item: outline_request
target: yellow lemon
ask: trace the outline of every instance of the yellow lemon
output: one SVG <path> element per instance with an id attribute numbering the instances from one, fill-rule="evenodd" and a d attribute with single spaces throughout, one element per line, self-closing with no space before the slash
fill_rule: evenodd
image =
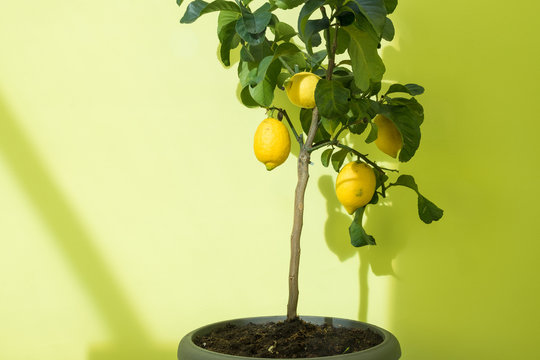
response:
<path id="1" fill-rule="evenodd" d="M 374 194 L 376 185 L 376 179 L 375 174 L 372 168 L 366 164 L 361 162 L 351 162 L 344 166 L 339 173 L 336 180 L 336 194 L 339 201 L 345 208 L 349 214 L 353 214 L 357 209 L 364 206 L 370 202 Z"/>
<path id="2" fill-rule="evenodd" d="M 288 97 L 291 102 L 296 105 L 303 108 L 313 108 L 316 106 L 314 97 L 315 89 L 320 77 L 310 72 L 301 72 L 292 76 L 292 77 L 285 85 L 285 89 Z"/>
<path id="3" fill-rule="evenodd" d="M 402 137 L 399 131 L 396 126 L 391 120 L 380 114 L 378 114 L 373 121 L 377 125 L 378 131 L 378 136 L 375 142 L 376 146 L 383 152 L 396 159 L 398 153 L 401 149 L 403 145 Z"/>
<path id="4" fill-rule="evenodd" d="M 267 118 L 260 123 L 256 130 L 254 138 L 254 150 L 256 158 L 266 166 L 267 170 L 271 170 L 284 162 L 288 157 L 290 150 L 290 139 L 288 131 L 285 125 L 279 120 L 272 118 Z"/>

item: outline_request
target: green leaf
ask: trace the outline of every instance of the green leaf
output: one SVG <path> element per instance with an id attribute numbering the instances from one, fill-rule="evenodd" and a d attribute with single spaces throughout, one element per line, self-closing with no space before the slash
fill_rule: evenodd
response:
<path id="1" fill-rule="evenodd" d="M 328 167 L 330 160 L 332 154 L 334 149 L 332 148 L 328 148 L 330 149 L 326 149 L 321 155 L 321 162 L 324 167 Z"/>
<path id="2" fill-rule="evenodd" d="M 443 214 L 443 210 L 438 207 L 433 203 L 423 196 L 419 195 L 418 198 L 418 206 L 419 216 L 422 221 L 427 224 L 431 223 L 433 221 L 437 221 L 442 218 Z"/>
<path id="3" fill-rule="evenodd" d="M 323 62 L 327 55 L 327 51 L 325 50 L 321 50 L 312 54 L 308 54 L 308 64 L 312 71 L 316 70 L 321 64 Z"/>
<path id="4" fill-rule="evenodd" d="M 399 161 L 406 162 L 410 160 L 414 155 L 420 144 L 421 136 L 420 126 L 423 120 L 423 111 L 420 104 L 413 98 L 411 99 L 406 99 L 400 98 L 401 102 L 406 104 L 404 105 L 383 105 L 381 109 L 381 114 L 385 116 L 395 124 L 402 136 L 403 142 L 403 146 L 399 154 Z"/>
<path id="5" fill-rule="evenodd" d="M 295 45 L 291 43 L 281 43 L 276 49 L 274 53 L 274 59 L 276 59 L 280 56 L 287 55 L 293 55 L 293 54 L 301 52 L 301 50 Z"/>
<path id="6" fill-rule="evenodd" d="M 254 80 L 256 76 L 257 72 L 257 67 L 250 67 L 250 65 L 246 62 L 242 60 L 239 64 L 238 69 L 238 75 L 242 88 L 246 87 L 247 85 L 254 84 Z"/>
<path id="7" fill-rule="evenodd" d="M 321 115 L 325 117 L 332 118 L 343 116 L 349 111 L 349 105 L 348 101 L 350 96 L 350 91 L 341 84 L 340 82 L 331 80 L 322 79 L 318 81 L 315 91 L 315 101 L 319 110 Z"/>
<path id="8" fill-rule="evenodd" d="M 344 149 L 342 149 L 332 155 L 331 159 L 332 165 L 335 171 L 338 172 L 343 164 L 344 161 L 348 153 L 348 150 Z"/>
<path id="9" fill-rule="evenodd" d="M 247 107 L 250 108 L 259 107 L 259 105 L 252 97 L 250 93 L 249 86 L 245 86 L 242 90 L 240 94 L 240 98 L 242 103 Z"/>
<path id="10" fill-rule="evenodd" d="M 326 0 L 307 0 L 299 13 L 298 22 L 298 32 L 301 39 L 305 39 L 304 35 L 307 22 L 312 14 L 318 9 L 325 4 Z"/>
<path id="11" fill-rule="evenodd" d="M 409 175 L 400 175 L 396 181 L 389 186 L 397 185 L 407 187 L 413 190 L 417 193 L 418 197 L 418 213 L 420 218 L 424 223 L 428 224 L 433 221 L 437 221 L 442 218 L 443 214 L 443 210 L 438 207 L 433 203 L 426 198 L 419 192 L 418 187 L 415 181 L 413 176 Z"/>
<path id="12" fill-rule="evenodd" d="M 224 27 L 229 24 L 237 21 L 241 15 L 239 13 L 230 11 L 220 11 L 218 18 L 217 32 L 220 40 L 221 41 L 220 33 L 223 31 L 223 27 Z"/>
<path id="13" fill-rule="evenodd" d="M 240 58 L 243 62 L 252 63 L 256 62 L 255 58 L 253 56 L 250 52 L 247 45 L 243 45 L 240 52 Z"/>
<path id="14" fill-rule="evenodd" d="M 385 5 L 387 13 L 388 14 L 394 13 L 393 12 L 397 6 L 398 0 L 384 0 Z"/>
<path id="15" fill-rule="evenodd" d="M 306 45 L 306 49 L 309 55 L 313 53 L 312 47 L 317 46 L 321 44 L 321 39 L 318 33 L 323 30 L 328 28 L 330 25 L 329 18 L 321 18 L 323 19 L 312 20 L 308 20 L 305 27 L 305 31 L 301 39 Z"/>
<path id="16" fill-rule="evenodd" d="M 246 30 L 245 20 L 244 16 L 237 21 L 235 29 L 239 36 L 250 45 L 259 45 L 263 43 L 266 38 L 265 35 L 265 31 L 262 31 L 262 32 L 258 34 L 254 34 Z"/>
<path id="17" fill-rule="evenodd" d="M 355 77 L 355 83 L 357 87 L 363 91 L 367 91 L 370 86 L 371 82 L 380 82 L 385 71 L 384 64 L 379 56 L 377 51 L 378 41 L 371 36 L 368 31 L 363 30 L 356 26 L 352 25 L 344 28 L 350 34 L 350 41 L 348 51 L 351 59 L 353 72 Z"/>
<path id="18" fill-rule="evenodd" d="M 177 5 L 180 6 L 182 5 L 180 4 L 182 4 L 184 0 L 176 0 Z"/>
<path id="19" fill-rule="evenodd" d="M 413 96 L 420 95 L 424 93 L 424 89 L 422 86 L 415 84 L 407 84 L 403 85 L 399 84 L 392 84 L 387 91 L 386 94 L 401 92 L 402 93 L 406 93 Z"/>
<path id="20" fill-rule="evenodd" d="M 410 160 L 414 155 L 419 146 L 421 137 L 420 124 L 416 118 L 406 106 L 391 106 L 385 108 L 383 115 L 390 119 L 395 124 L 402 136 L 403 142 L 403 146 L 399 154 L 399 161 L 406 162 Z"/>
<path id="21" fill-rule="evenodd" d="M 272 14 L 270 10 L 271 8 L 271 4 L 265 3 L 253 13 L 254 18 L 255 26 L 252 33 L 257 34 L 265 30 L 272 18 Z"/>
<path id="22" fill-rule="evenodd" d="M 285 10 L 294 8 L 304 3 L 304 0 L 270 0 L 271 3 L 281 9 Z"/>
<path id="23" fill-rule="evenodd" d="M 274 90 L 276 86 L 277 77 L 281 71 L 281 62 L 272 62 L 266 71 L 266 75 L 263 81 L 259 82 L 255 87 L 249 87 L 250 94 L 255 101 L 262 106 L 268 107 L 271 106 L 274 96 Z"/>
<path id="24" fill-rule="evenodd" d="M 382 37 L 383 39 L 388 41 L 392 41 L 395 35 L 395 29 L 392 21 L 388 18 L 386 18 L 386 21 L 384 27 L 382 31 Z"/>
<path id="25" fill-rule="evenodd" d="M 342 27 L 338 27 L 338 38 L 337 43 L 336 54 L 341 54 L 345 52 L 348 48 L 350 40 L 350 36 Z M 330 39 L 334 39 L 335 35 L 335 29 L 334 27 L 330 27 Z M 326 32 L 324 32 L 324 36 L 326 41 L 330 41 L 328 40 Z M 341 64 L 347 64 L 348 60 L 344 61 L 342 61 Z"/>
<path id="26" fill-rule="evenodd" d="M 221 11 L 218 18 L 218 37 L 221 43 L 220 48 L 220 56 L 222 61 L 225 66 L 230 66 L 230 50 L 237 47 L 239 38 L 236 33 L 235 26 L 239 14 L 228 11 Z"/>
<path id="27" fill-rule="evenodd" d="M 270 56 L 274 54 L 274 52 L 271 47 L 270 43 L 265 37 L 265 39 L 261 44 L 255 45 L 250 45 L 248 46 L 249 52 L 252 56 L 254 59 L 254 63 L 258 63 L 264 59 L 265 57 Z"/>
<path id="28" fill-rule="evenodd" d="M 327 118 L 323 116 L 321 119 L 321 123 L 324 128 L 329 134 L 333 134 L 340 122 L 338 119 L 334 118 L 333 119 Z"/>
<path id="29" fill-rule="evenodd" d="M 348 11 L 349 9 L 345 7 L 346 10 L 341 12 L 335 16 L 338 20 L 340 26 L 346 26 L 350 25 L 355 21 L 356 17 L 354 12 L 352 11 Z"/>
<path id="30" fill-rule="evenodd" d="M 376 140 L 378 136 L 378 128 L 376 124 L 372 122 L 370 122 L 371 128 L 370 132 L 368 136 L 365 141 L 366 143 L 370 143 Z"/>
<path id="31" fill-rule="evenodd" d="M 288 41 L 297 34 L 293 27 L 283 22 L 278 22 L 275 26 L 275 37 L 274 41 L 276 42 L 281 41 Z"/>
<path id="32" fill-rule="evenodd" d="M 352 246 L 359 247 L 367 245 L 376 245 L 375 239 L 370 235 L 366 233 L 362 225 L 362 221 L 365 209 L 365 207 L 361 207 L 356 210 L 354 219 L 349 228 L 349 232 Z"/>
<path id="33" fill-rule="evenodd" d="M 295 45 L 291 43 L 283 43 L 277 47 L 273 55 L 267 56 L 261 60 L 258 67 L 257 76 L 255 79 L 255 83 L 257 84 L 262 81 L 265 77 L 268 69 L 271 64 L 276 61 L 279 56 L 300 52 L 300 49 Z M 277 84 L 277 78 L 276 81 Z"/>
<path id="34" fill-rule="evenodd" d="M 378 36 L 381 36 L 386 20 L 387 11 L 385 5 L 384 0 L 352 0 L 358 7 L 360 12 L 369 22 L 372 26 Z"/>
<path id="35" fill-rule="evenodd" d="M 189 4 L 183 17 L 181 18 L 180 23 L 188 24 L 192 23 L 196 20 L 201 16 L 207 13 L 223 10 L 235 12 L 240 12 L 240 8 L 234 2 L 222 0 L 218 0 L 208 3 L 202 0 L 195 0 Z"/>

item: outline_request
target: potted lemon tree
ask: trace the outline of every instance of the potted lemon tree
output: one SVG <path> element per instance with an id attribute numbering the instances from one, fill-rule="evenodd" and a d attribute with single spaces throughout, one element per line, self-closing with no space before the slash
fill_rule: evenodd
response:
<path id="1" fill-rule="evenodd" d="M 366 323 L 343 319 L 315 317 L 299 317 L 297 313 L 300 240 L 303 224 L 304 196 L 309 176 L 309 165 L 316 153 L 324 167 L 331 166 L 337 172 L 336 191 L 338 199 L 352 217 L 349 232 L 352 246 L 376 245 L 374 237 L 366 232 L 362 225 L 365 209 L 387 196 L 390 188 L 400 186 L 412 189 L 418 196 L 418 215 L 423 222 L 428 223 L 441 219 L 443 211 L 421 194 L 413 177 L 382 166 L 368 157 L 361 148 L 356 148 L 347 142 L 347 134 L 365 134 L 366 148 L 372 143 L 381 151 L 402 163 L 411 160 L 419 147 L 424 116 L 423 108 L 416 98 L 425 91 L 417 84 L 393 84 L 382 89 L 385 66 L 378 52 L 382 41 L 392 41 L 395 29 L 389 16 L 397 7 L 397 0 L 268 0 L 255 6 L 250 0 L 215 0 L 211 2 L 196 0 L 188 4 L 180 21 L 184 24 L 192 23 L 205 14 L 218 11 L 217 30 L 220 46 L 219 55 L 224 65 L 231 66 L 231 51 L 239 51 L 238 75 L 241 88 L 240 97 L 244 106 L 263 108 L 268 115 L 259 125 L 254 136 L 255 157 L 271 171 L 287 160 L 291 148 L 290 133 L 299 144 L 297 187 L 295 192 L 289 275 L 289 297 L 285 316 L 240 319 L 206 326 L 185 336 L 180 343 L 178 357 L 183 360 L 255 357 L 295 358 L 329 356 L 342 356 L 360 359 L 398 359 L 401 354 L 399 343 L 388 331 Z M 286 110 L 274 104 L 275 91 L 285 91 L 291 103 L 301 108 L 298 121 L 292 120 Z M 298 11 L 298 20 L 295 28 L 277 17 L 285 11 Z M 176 0 L 181 7 L 183 0 Z"/>

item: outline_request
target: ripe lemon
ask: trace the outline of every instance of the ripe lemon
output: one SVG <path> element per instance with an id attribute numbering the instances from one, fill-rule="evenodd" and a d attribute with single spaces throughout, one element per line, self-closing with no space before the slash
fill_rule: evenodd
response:
<path id="1" fill-rule="evenodd" d="M 289 154 L 291 145 L 288 131 L 285 125 L 279 120 L 272 118 L 267 118 L 260 123 L 256 130 L 254 137 L 254 150 L 256 158 L 266 166 L 267 170 L 271 170 L 284 162 L 287 158 Z"/>
<path id="2" fill-rule="evenodd" d="M 374 194 L 376 185 L 376 178 L 373 169 L 365 163 L 359 162 L 349 162 L 339 173 L 336 180 L 336 194 L 339 201 L 345 208 L 349 214 L 353 214 L 357 209 L 364 206 L 370 202 Z"/>
<path id="3" fill-rule="evenodd" d="M 380 114 L 378 114 L 373 121 L 377 125 L 378 131 L 378 136 L 375 142 L 376 146 L 383 152 L 396 159 L 398 153 L 401 149 L 403 145 L 402 137 L 401 134 L 394 123 L 391 120 Z"/>
<path id="4" fill-rule="evenodd" d="M 285 85 L 285 89 L 288 97 L 291 102 L 296 105 L 303 108 L 313 108 L 316 106 L 314 97 L 315 89 L 320 77 L 310 72 L 301 72 L 292 76 L 292 77 Z"/>

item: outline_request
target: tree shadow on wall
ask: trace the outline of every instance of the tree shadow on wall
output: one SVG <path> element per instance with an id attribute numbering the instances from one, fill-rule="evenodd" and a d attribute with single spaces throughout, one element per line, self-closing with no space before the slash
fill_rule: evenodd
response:
<path id="1" fill-rule="evenodd" d="M 348 229 L 352 221 L 352 217 L 345 213 L 335 194 L 334 181 L 330 175 L 323 175 L 318 179 L 318 184 L 321 194 L 326 198 L 327 218 L 325 225 L 325 239 L 328 247 L 338 258 L 342 262 L 355 256 L 359 257 L 359 263 L 358 277 L 360 293 L 359 298 L 358 319 L 362 321 L 367 321 L 369 305 L 369 286 L 368 279 L 370 270 L 377 276 L 387 275 L 396 276 L 392 267 L 392 261 L 397 255 L 400 246 L 396 246 L 399 241 L 393 243 L 391 239 L 396 238 L 392 226 L 385 226 L 379 222 L 380 226 L 376 226 L 377 233 L 375 237 L 379 237 L 384 240 L 384 245 L 366 246 L 357 249 L 351 245 Z M 367 209 L 367 219 L 371 213 L 381 206 L 378 206 L 374 209 L 370 209 L 370 205 Z M 368 233 L 371 229 L 367 229 Z"/>
<path id="2" fill-rule="evenodd" d="M 66 264 L 77 280 L 83 291 L 92 303 L 112 338 L 110 343 L 90 349 L 88 359 L 93 360 L 153 359 L 160 360 L 170 359 L 176 351 L 176 345 L 156 345 L 144 327 L 119 283 L 94 244 L 94 239 L 68 198 L 57 183 L 41 157 L 39 151 L 27 136 L 0 95 L 0 155 L 32 205 L 37 215 L 49 231 L 56 247 L 62 255 Z"/>

